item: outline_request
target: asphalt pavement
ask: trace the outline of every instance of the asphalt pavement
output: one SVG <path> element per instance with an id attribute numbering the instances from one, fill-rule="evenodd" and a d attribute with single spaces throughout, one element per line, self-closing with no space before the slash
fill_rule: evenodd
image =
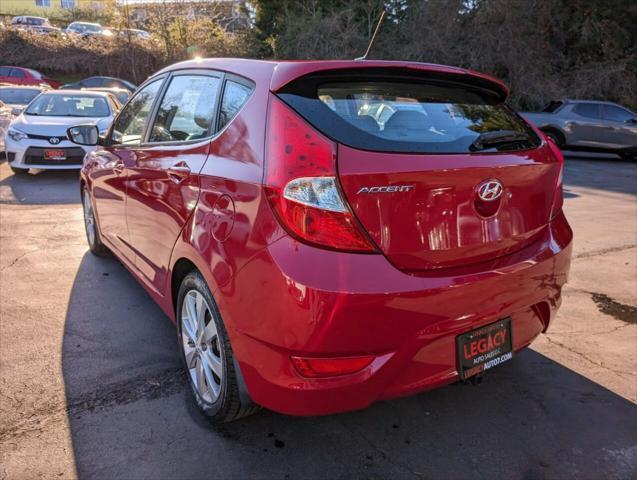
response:
<path id="1" fill-rule="evenodd" d="M 178 358 L 175 328 L 117 260 L 95 258 L 86 249 L 76 172 L 42 172 L 24 177 L 13 176 L 5 162 L 0 167 L 0 478 L 172 479 L 193 478 L 351 479 L 356 478 L 456 479 L 637 478 L 637 163 L 568 158 L 565 177 L 565 210 L 576 236 L 570 282 L 564 291 L 562 309 L 549 331 L 515 359 L 493 370 L 479 386 L 458 384 L 406 398 L 380 402 L 363 411 L 324 417 L 299 418 L 264 412 L 214 429 L 195 409 Z"/>

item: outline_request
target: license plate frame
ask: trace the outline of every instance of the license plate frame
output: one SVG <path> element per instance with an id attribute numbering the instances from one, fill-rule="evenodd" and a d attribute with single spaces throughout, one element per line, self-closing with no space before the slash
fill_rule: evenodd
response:
<path id="1" fill-rule="evenodd" d="M 462 334 L 456 337 L 457 369 L 460 379 L 465 380 L 482 373 L 509 360 L 513 357 L 513 344 L 511 323 L 511 317 L 506 317 L 497 321 Z M 504 339 L 502 336 L 504 331 Z"/>
<path id="2" fill-rule="evenodd" d="M 44 150 L 44 158 L 47 160 L 66 160 L 66 154 L 64 150 L 58 149 L 48 149 Z"/>

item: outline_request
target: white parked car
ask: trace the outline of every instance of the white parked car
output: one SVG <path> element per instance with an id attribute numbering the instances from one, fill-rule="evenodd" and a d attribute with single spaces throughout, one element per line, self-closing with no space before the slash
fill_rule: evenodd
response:
<path id="1" fill-rule="evenodd" d="M 85 154 L 96 147 L 81 147 L 68 140 L 67 129 L 78 124 L 95 124 L 101 134 L 105 134 L 121 106 L 114 95 L 106 92 L 90 92 L 74 90 L 56 90 L 42 93 L 18 116 L 10 124 L 5 137 L 5 150 L 8 163 L 14 173 L 27 173 L 29 168 L 46 169 L 77 169 L 81 168 Z"/>

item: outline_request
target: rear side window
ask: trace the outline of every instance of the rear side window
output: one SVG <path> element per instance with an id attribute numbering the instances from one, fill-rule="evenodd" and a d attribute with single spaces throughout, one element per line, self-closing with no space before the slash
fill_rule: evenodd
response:
<path id="1" fill-rule="evenodd" d="M 552 101 L 541 111 L 547 113 L 552 113 L 556 111 L 562 106 L 563 102 L 561 101 Z"/>
<path id="2" fill-rule="evenodd" d="M 525 122 L 505 105 L 484 91 L 461 85 L 442 82 L 387 80 L 373 81 L 342 81 L 317 84 L 314 98 L 310 98 L 307 92 L 301 95 L 285 92 L 281 97 L 325 134 L 339 142 L 359 149 L 388 152 L 425 153 L 465 153 L 474 150 L 475 142 L 486 134 L 505 134 L 510 141 L 500 141 L 491 147 L 479 149 L 503 151 L 532 148 L 540 144 L 540 140 Z"/>
<path id="3" fill-rule="evenodd" d="M 216 77 L 197 75 L 185 75 L 173 77 L 168 87 L 158 110 L 149 139 L 150 142 L 166 142 L 185 141 L 201 139 L 208 136 L 211 128 L 216 110 L 216 101 L 220 84 L 220 79 Z"/>
<path id="4" fill-rule="evenodd" d="M 604 105 L 603 109 L 604 113 L 604 118 L 611 121 L 622 122 L 626 122 L 630 120 L 635 117 L 630 112 L 622 108 L 610 105 Z"/>
<path id="5" fill-rule="evenodd" d="M 220 112 L 220 119 L 218 129 L 222 128 L 229 123 L 241 108 L 250 96 L 252 89 L 245 85 L 230 80 L 226 80 Z"/>
<path id="6" fill-rule="evenodd" d="M 601 116 L 599 104 L 587 103 L 581 103 L 583 104 L 576 104 L 572 111 L 578 115 L 588 118 L 599 119 L 601 118 Z"/>
<path id="7" fill-rule="evenodd" d="M 0 67 L 0 76 L 7 77 L 5 76 L 9 76 L 11 69 L 10 67 Z"/>

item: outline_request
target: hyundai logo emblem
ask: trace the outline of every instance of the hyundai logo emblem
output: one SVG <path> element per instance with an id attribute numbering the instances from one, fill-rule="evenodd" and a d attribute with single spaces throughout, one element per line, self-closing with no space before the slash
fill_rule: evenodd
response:
<path id="1" fill-rule="evenodd" d="M 480 199 L 486 202 L 490 202 L 498 199 L 501 195 L 503 191 L 503 186 L 499 181 L 494 179 L 490 179 L 482 182 L 477 188 L 477 194 Z"/>
<path id="2" fill-rule="evenodd" d="M 57 137 L 50 137 L 49 140 L 50 143 L 55 145 L 59 143 L 60 143 L 60 139 Z"/>

